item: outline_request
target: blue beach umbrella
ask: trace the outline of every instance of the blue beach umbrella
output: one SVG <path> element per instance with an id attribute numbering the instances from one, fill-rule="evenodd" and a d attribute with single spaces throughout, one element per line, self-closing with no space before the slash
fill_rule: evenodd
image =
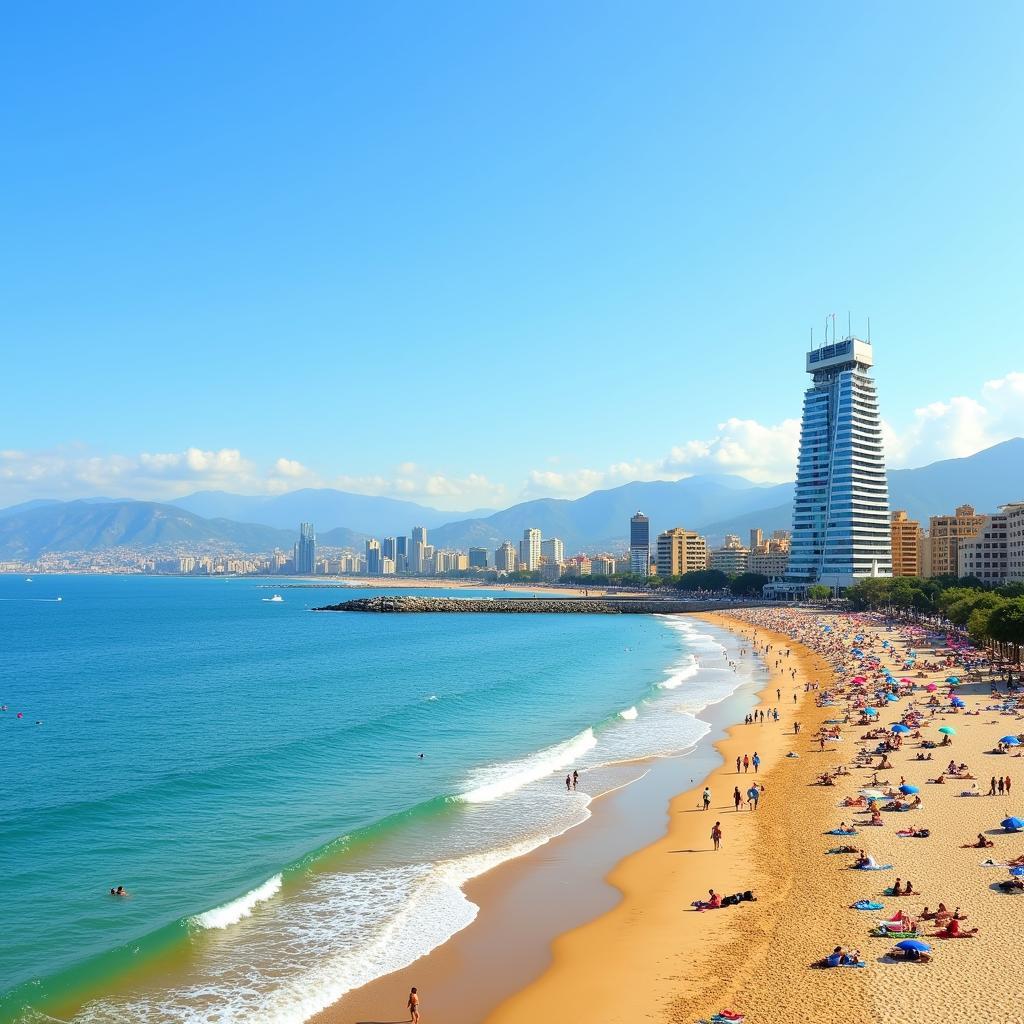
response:
<path id="1" fill-rule="evenodd" d="M 951 676 L 946 679 L 946 683 L 959 683 L 960 681 L 959 677 Z"/>
<path id="2" fill-rule="evenodd" d="M 1012 816 L 1002 820 L 1001 824 L 1004 829 L 1011 832 L 1016 832 L 1024 829 L 1024 820 L 1016 816 Z"/>
<path id="3" fill-rule="evenodd" d="M 878 713 L 877 709 L 873 707 L 865 707 L 863 710 L 865 714 L 870 715 L 877 715 Z"/>
<path id="4" fill-rule="evenodd" d="M 914 939 L 905 939 L 896 944 L 896 948 L 903 950 L 915 950 L 921 952 L 926 952 L 931 950 L 930 944 Z"/>
<path id="5" fill-rule="evenodd" d="M 965 706 L 965 702 L 960 698 L 954 697 L 951 702 L 951 705 L 954 707 L 961 708 Z"/>
<path id="6" fill-rule="evenodd" d="M 1010 874 L 1016 877 L 1024 876 L 1024 866 L 1014 866 L 1009 869 Z"/>
<path id="7" fill-rule="evenodd" d="M 1009 746 L 1020 746 L 1020 740 L 1014 735 L 1009 735 L 1001 738 L 1000 743 Z"/>
<path id="8" fill-rule="evenodd" d="M 908 733 L 911 731 L 909 727 L 900 723 L 891 726 L 891 732 L 896 733 Z"/>
<path id="9" fill-rule="evenodd" d="M 954 727 L 948 726 L 942 726 L 938 728 L 938 732 L 948 735 L 955 735 L 956 731 Z"/>
<path id="10" fill-rule="evenodd" d="M 888 702 L 897 702 L 900 698 L 895 694 L 890 693 L 885 695 Z"/>
<path id="11" fill-rule="evenodd" d="M 910 795 L 918 793 L 919 791 L 918 787 L 908 784 L 904 784 L 899 787 L 899 790 L 906 795 Z"/>

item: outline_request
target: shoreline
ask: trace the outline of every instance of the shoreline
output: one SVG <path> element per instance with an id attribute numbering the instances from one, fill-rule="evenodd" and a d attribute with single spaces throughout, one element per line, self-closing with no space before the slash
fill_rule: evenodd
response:
<path id="1" fill-rule="evenodd" d="M 782 724 L 744 725 L 743 718 L 757 706 L 775 706 L 776 677 L 760 658 L 756 676 L 729 695 L 695 714 L 712 728 L 691 751 L 677 755 L 631 762 L 640 778 L 593 800 L 591 818 L 526 854 L 502 864 L 465 884 L 465 896 L 480 908 L 475 921 L 415 963 L 350 992 L 333 1005 L 310 1019 L 312 1024 L 334 1024 L 399 1019 L 402 1001 L 412 984 L 420 989 L 434 1019 L 456 1024 L 553 1019 L 579 1011 L 573 996 L 565 1006 L 518 1008 L 518 1002 L 562 963 L 562 945 L 568 937 L 616 914 L 624 904 L 617 874 L 623 863 L 662 842 L 671 831 L 680 800 L 692 810 L 706 781 L 727 768 L 721 750 L 737 742 L 758 750 L 767 763 L 785 748 Z M 730 634 L 736 651 L 747 645 L 738 623 L 715 614 L 688 615 Z M 701 833 L 712 826 L 711 812 L 686 816 L 698 820 Z M 735 814 L 730 800 L 728 811 L 715 805 L 714 814 Z M 759 776 L 772 789 L 771 770 Z M 696 879 L 689 900 L 702 894 Z M 731 888 L 721 882 L 727 892 L 744 890 L 749 884 Z M 732 793 L 720 786 L 722 799 Z M 723 849 L 723 860 L 734 860 Z"/>

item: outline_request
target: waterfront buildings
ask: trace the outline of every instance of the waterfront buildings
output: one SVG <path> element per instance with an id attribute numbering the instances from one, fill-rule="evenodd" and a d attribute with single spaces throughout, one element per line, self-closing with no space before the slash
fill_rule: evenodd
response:
<path id="1" fill-rule="evenodd" d="M 923 535 L 920 523 L 910 518 L 905 510 L 896 510 L 891 513 L 891 521 L 890 525 L 892 556 L 892 575 L 898 577 L 915 577 L 923 575 Z"/>
<path id="2" fill-rule="evenodd" d="M 677 527 L 659 534 L 656 539 L 656 568 L 658 575 L 664 577 L 681 575 L 687 572 L 702 570 L 708 568 L 708 550 L 705 538 L 693 531 L 688 531 L 681 527 Z"/>
<path id="3" fill-rule="evenodd" d="M 958 560 L 957 575 L 961 577 L 974 577 L 986 584 L 997 585 L 1005 582 L 1008 575 L 1009 561 L 1007 513 L 1002 511 L 985 517 L 973 536 L 960 538 L 957 543 L 957 556 Z"/>
<path id="4" fill-rule="evenodd" d="M 1015 502 L 1001 506 L 1001 511 L 1006 515 L 1007 537 L 1007 581 L 1024 582 L 1024 502 Z"/>
<path id="5" fill-rule="evenodd" d="M 873 364 L 872 344 L 852 335 L 806 353 L 806 370 L 813 379 L 805 394 L 793 514 L 792 544 L 785 585 L 775 585 L 797 595 L 819 581 L 840 591 L 865 578 L 892 575 L 888 494 L 879 411 L 875 383 L 869 372 Z"/>
<path id="6" fill-rule="evenodd" d="M 729 575 L 738 575 L 748 572 L 750 550 L 743 545 L 738 536 L 729 534 L 725 537 L 723 545 L 711 551 L 709 558 L 710 568 L 723 572 Z"/>
<path id="7" fill-rule="evenodd" d="M 522 568 L 527 571 L 535 571 L 539 569 L 541 564 L 541 545 L 542 539 L 540 529 L 526 528 L 523 533 L 519 548 L 519 561 Z"/>
<path id="8" fill-rule="evenodd" d="M 382 549 L 380 543 L 375 539 L 371 538 L 366 541 L 365 545 L 366 573 L 373 576 L 382 575 L 383 561 Z"/>
<path id="9" fill-rule="evenodd" d="M 630 574 L 645 576 L 649 575 L 650 569 L 650 527 L 649 518 L 639 511 L 630 519 Z"/>
<path id="10" fill-rule="evenodd" d="M 544 560 L 559 563 L 564 561 L 564 545 L 562 540 L 558 538 L 542 539 L 541 546 L 541 555 Z"/>
<path id="11" fill-rule="evenodd" d="M 495 552 L 495 569 L 500 572 L 512 572 L 516 570 L 517 566 L 517 557 L 516 550 L 510 541 L 506 540 L 502 544 Z"/>
<path id="12" fill-rule="evenodd" d="M 930 564 L 927 575 L 934 576 L 957 576 L 959 568 L 959 547 L 962 541 L 975 537 L 985 522 L 987 516 L 976 513 L 973 506 L 966 504 L 957 507 L 953 515 L 930 516 L 929 525 Z"/>
<path id="13" fill-rule="evenodd" d="M 294 550 L 294 562 L 295 572 L 299 574 L 313 574 L 315 570 L 316 556 L 316 537 L 313 523 L 301 523 L 299 539 Z"/>
<path id="14" fill-rule="evenodd" d="M 765 576 L 772 582 L 783 580 L 788 568 L 791 546 L 791 538 L 788 530 L 775 530 L 771 537 L 765 540 L 761 529 L 751 530 L 751 544 L 748 560 L 748 571 Z"/>
<path id="15" fill-rule="evenodd" d="M 488 566 L 488 554 L 487 549 L 480 547 L 471 547 L 468 552 L 468 564 L 470 568 L 477 568 L 486 569 Z"/>

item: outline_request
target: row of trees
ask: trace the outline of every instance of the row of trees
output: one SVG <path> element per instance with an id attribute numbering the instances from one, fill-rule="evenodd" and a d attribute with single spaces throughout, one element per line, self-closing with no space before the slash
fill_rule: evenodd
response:
<path id="1" fill-rule="evenodd" d="M 763 588 L 769 581 L 768 577 L 755 573 L 746 573 L 731 577 L 720 570 L 710 569 L 688 572 L 681 575 L 667 577 L 624 574 L 605 575 L 600 574 L 578 577 L 562 577 L 560 583 L 584 587 L 622 587 L 660 591 L 728 593 L 738 597 L 761 597 Z M 511 581 L 527 583 L 541 583 L 541 573 L 521 570 L 500 577 L 494 572 L 487 574 L 484 579 Z"/>
<path id="2" fill-rule="evenodd" d="M 977 580 L 948 577 L 929 579 L 896 577 L 864 580 L 847 590 L 846 598 L 855 610 L 879 610 L 896 613 L 940 616 L 967 630 L 974 642 L 998 649 L 1003 657 L 1010 656 L 1019 662 L 1021 648 L 1024 644 L 1024 583 L 1010 583 L 997 588 L 986 587 Z"/>

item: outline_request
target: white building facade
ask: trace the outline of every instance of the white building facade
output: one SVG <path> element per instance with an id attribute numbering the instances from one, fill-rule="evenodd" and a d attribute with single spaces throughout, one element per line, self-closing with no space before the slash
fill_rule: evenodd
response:
<path id="1" fill-rule="evenodd" d="M 873 364 L 872 344 L 852 336 L 807 353 L 806 369 L 814 381 L 805 394 L 794 504 L 791 550 L 784 586 L 796 594 L 819 582 L 840 591 L 865 578 L 892 576 L 891 540 L 887 483 L 876 384 L 868 372 Z"/>

